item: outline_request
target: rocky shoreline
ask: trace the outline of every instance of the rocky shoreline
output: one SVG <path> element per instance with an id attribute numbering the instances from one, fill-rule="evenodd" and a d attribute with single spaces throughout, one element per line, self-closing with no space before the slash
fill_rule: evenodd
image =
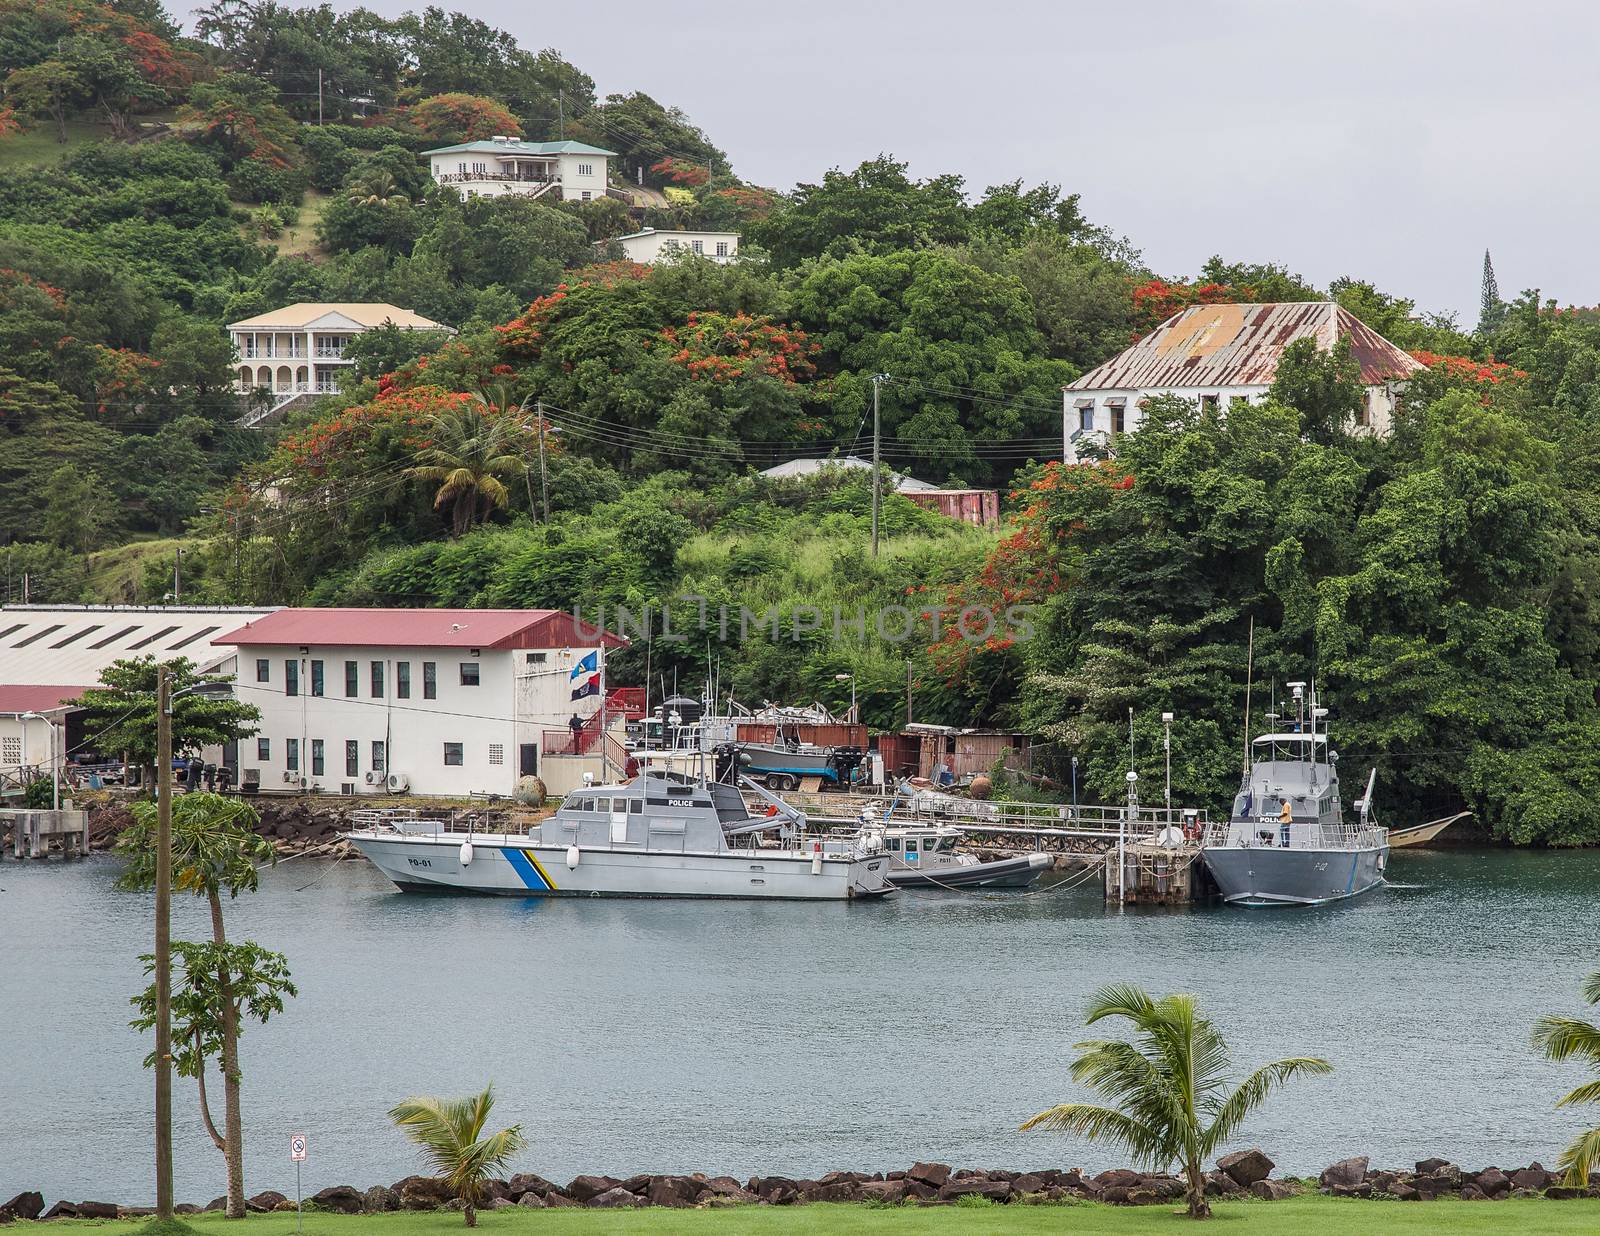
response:
<path id="1" fill-rule="evenodd" d="M 654 1207 L 682 1208 L 844 1202 L 878 1204 L 953 1204 L 970 1197 L 1008 1205 L 1093 1202 L 1131 1206 L 1181 1202 L 1185 1191 L 1181 1177 L 1116 1168 L 1091 1175 L 1078 1168 L 1029 1171 L 955 1169 L 929 1160 L 905 1170 L 871 1173 L 836 1171 L 814 1178 L 641 1174 L 626 1178 L 582 1174 L 563 1186 L 529 1172 L 487 1182 L 482 1209 L 587 1207 L 596 1209 Z M 1450 1196 L 1465 1201 L 1495 1201 L 1510 1198 L 1600 1198 L 1600 1171 L 1591 1175 L 1587 1189 L 1568 1186 L 1538 1163 L 1507 1171 L 1493 1166 L 1470 1172 L 1439 1157 L 1420 1161 L 1410 1170 L 1371 1169 L 1368 1156 L 1345 1159 L 1326 1168 L 1316 1181 L 1271 1176 L 1275 1163 L 1257 1148 L 1224 1155 L 1206 1177 L 1206 1192 L 1211 1198 L 1277 1201 L 1314 1189 L 1334 1197 L 1421 1202 Z M 347 1185 L 329 1186 L 304 1200 L 307 1208 L 349 1215 L 461 1208 L 440 1178 L 415 1175 L 363 1190 Z M 0 1222 L 65 1218 L 115 1219 L 148 1216 L 152 1209 L 89 1201 L 59 1201 L 47 1210 L 39 1192 L 24 1192 L 0 1206 Z M 247 1208 L 257 1213 L 295 1209 L 294 1200 L 270 1189 L 248 1199 Z M 176 1209 L 185 1214 L 224 1209 L 225 1198 L 204 1205 L 183 1204 Z"/>

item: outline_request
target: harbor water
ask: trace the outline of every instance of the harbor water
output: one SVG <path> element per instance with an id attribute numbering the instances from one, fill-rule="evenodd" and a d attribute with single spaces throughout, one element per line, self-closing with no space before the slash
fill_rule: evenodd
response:
<path id="1" fill-rule="evenodd" d="M 1395 852 L 1390 886 L 1348 903 L 1310 910 L 1107 910 L 1094 883 L 1064 892 L 904 893 L 877 904 L 495 899 L 400 895 L 366 863 L 292 860 L 265 874 L 260 892 L 228 904 L 232 936 L 286 952 L 301 995 L 266 1026 L 250 1026 L 242 1040 L 248 1189 L 294 1190 L 288 1134 L 310 1136 L 304 1188 L 392 1181 L 420 1167 L 385 1112 L 409 1094 L 459 1095 L 494 1081 L 498 1123 L 521 1122 L 531 1145 L 517 1166 L 561 1181 L 581 1172 L 807 1173 L 903 1167 L 920 1158 L 985 1167 L 1121 1166 L 1117 1151 L 1016 1126 L 1049 1103 L 1083 1097 L 1066 1076 L 1090 993 L 1111 980 L 1196 993 L 1230 1039 L 1239 1068 L 1289 1054 L 1325 1054 L 1335 1073 L 1293 1083 L 1246 1125 L 1241 1144 L 1260 1144 L 1285 1170 L 1309 1173 L 1352 1153 L 1395 1166 L 1438 1154 L 1470 1166 L 1552 1163 L 1582 1122 L 1553 1104 L 1582 1074 L 1544 1062 L 1529 1045 L 1533 1020 L 1544 1011 L 1578 1011 L 1580 978 L 1598 964 L 1592 950 L 1600 853 Z M 146 1038 L 126 1027 L 150 935 L 151 898 L 115 890 L 116 859 L 0 864 L 0 1020 L 7 1052 L 0 1083 L 0 1197 L 27 1187 L 57 1197 L 146 1202 L 153 1196 Z M 176 1080 L 178 1199 L 204 1203 L 224 1191 L 222 1160 L 202 1131 L 192 1081 Z M 202 905 L 178 900 L 175 937 L 203 937 Z"/>

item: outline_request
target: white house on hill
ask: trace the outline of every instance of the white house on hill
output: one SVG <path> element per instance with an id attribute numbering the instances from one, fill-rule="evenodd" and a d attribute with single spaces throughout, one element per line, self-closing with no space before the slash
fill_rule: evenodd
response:
<path id="1" fill-rule="evenodd" d="M 691 253 L 708 258 L 720 264 L 729 263 L 738 254 L 740 232 L 702 231 L 645 228 L 640 231 L 616 238 L 628 259 L 639 264 L 651 264 L 671 253 Z"/>
<path id="2" fill-rule="evenodd" d="M 1137 429 L 1143 418 L 1141 402 L 1156 395 L 1173 394 L 1223 409 L 1237 401 L 1259 399 L 1270 389 L 1283 351 L 1298 338 L 1313 338 L 1322 351 L 1330 350 L 1338 338 L 1348 341 L 1367 391 L 1355 428 L 1359 432 L 1388 433 L 1401 387 L 1424 366 L 1404 351 L 1333 302 L 1293 302 L 1289 303 L 1198 305 L 1179 312 L 1120 354 L 1083 374 L 1064 388 L 1064 461 L 1075 462 L 1079 444 L 1107 445 L 1116 435 Z"/>
<path id="3" fill-rule="evenodd" d="M 336 392 L 352 361 L 343 352 L 351 337 L 390 323 L 406 330 L 455 331 L 415 312 L 385 303 L 323 303 L 299 302 L 227 325 L 236 354 L 235 390 L 242 393 L 265 388 L 278 397 Z"/>
<path id="4" fill-rule="evenodd" d="M 593 716 L 602 708 L 606 650 L 626 643 L 613 634 L 580 628 L 569 613 L 549 610 L 345 609 L 284 608 L 219 633 L 214 642 L 238 648 L 237 697 L 261 709 L 258 734 L 240 745 L 240 786 L 267 792 L 381 793 L 391 791 L 458 797 L 482 793 L 511 797 L 522 775 L 540 775 L 557 794 L 575 787 L 585 770 L 601 776 L 600 748 L 607 742 Z M 573 716 L 585 722 L 582 758 L 574 755 Z"/>
<path id="5" fill-rule="evenodd" d="M 575 141 L 531 142 L 499 135 L 486 140 L 467 142 L 422 152 L 437 183 L 450 185 L 464 196 L 518 195 L 536 198 L 548 195 L 554 200 L 587 201 L 607 195 L 609 163 L 618 153 Z"/>

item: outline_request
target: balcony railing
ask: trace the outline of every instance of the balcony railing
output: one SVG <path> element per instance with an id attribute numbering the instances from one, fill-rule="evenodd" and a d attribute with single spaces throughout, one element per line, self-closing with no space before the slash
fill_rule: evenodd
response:
<path id="1" fill-rule="evenodd" d="M 314 353 L 315 359 L 344 359 L 344 345 L 325 345 L 319 344 L 316 348 Z"/>
<path id="2" fill-rule="evenodd" d="M 559 176 L 541 176 L 485 171 L 470 171 L 465 173 L 449 173 L 438 176 L 439 183 L 459 183 L 471 181 L 493 181 L 536 184 L 549 184 L 559 181 Z"/>
<path id="3" fill-rule="evenodd" d="M 240 354 L 242 359 L 305 359 L 309 355 L 303 346 L 293 346 L 281 349 L 275 348 L 271 345 L 257 346 L 246 344 L 242 346 Z"/>

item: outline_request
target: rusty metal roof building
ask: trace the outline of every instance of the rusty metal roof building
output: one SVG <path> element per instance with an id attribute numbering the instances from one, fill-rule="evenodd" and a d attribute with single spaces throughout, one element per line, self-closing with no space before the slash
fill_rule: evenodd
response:
<path id="1" fill-rule="evenodd" d="M 1347 339 L 1364 384 L 1371 386 L 1408 377 L 1425 366 L 1334 302 L 1291 302 L 1287 303 L 1195 305 L 1178 313 L 1126 350 L 1067 384 L 1066 391 L 1122 391 L 1263 386 L 1271 384 L 1284 349 L 1298 338 L 1313 338 L 1324 352 L 1339 338 Z"/>

